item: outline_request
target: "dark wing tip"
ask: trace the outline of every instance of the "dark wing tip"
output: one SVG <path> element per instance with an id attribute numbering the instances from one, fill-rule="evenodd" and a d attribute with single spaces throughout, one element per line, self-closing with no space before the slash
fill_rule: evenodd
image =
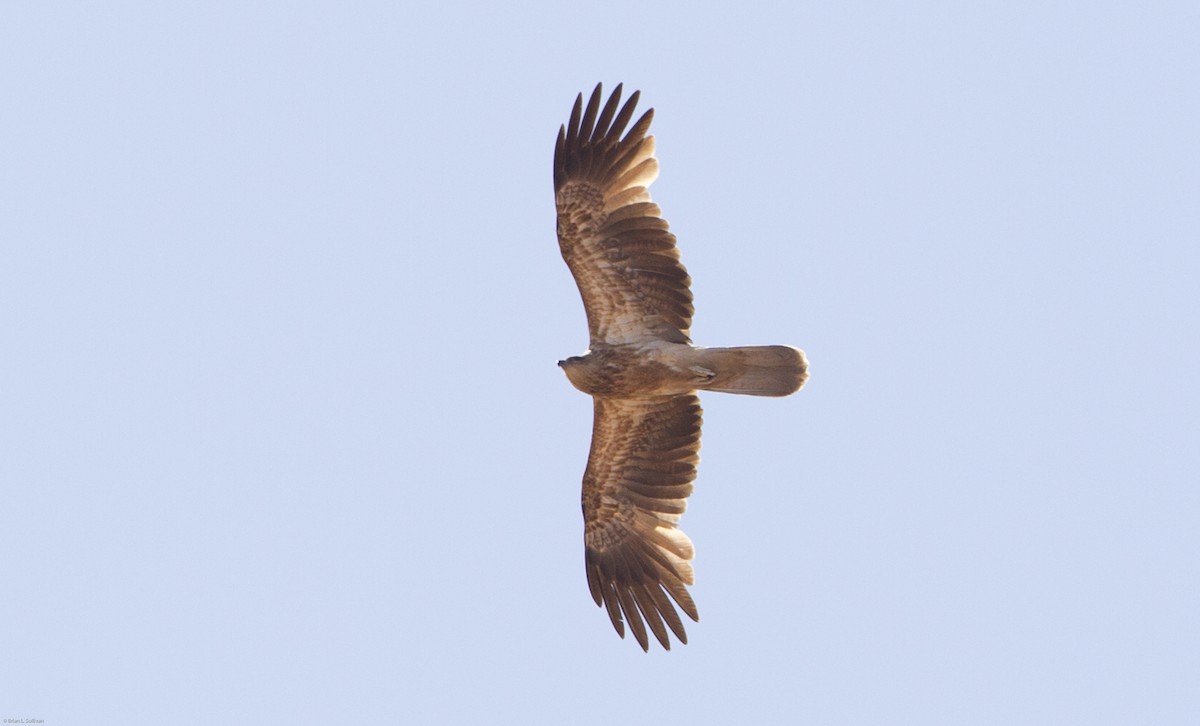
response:
<path id="1" fill-rule="evenodd" d="M 604 169 L 620 159 L 621 155 L 644 137 L 653 117 L 653 108 L 644 113 L 626 134 L 627 128 L 640 98 L 640 91 L 634 91 L 622 106 L 623 83 L 619 82 L 602 107 L 603 85 L 598 83 L 584 104 L 584 93 L 577 94 L 568 123 L 561 129 L 555 152 L 555 190 L 559 189 L 570 178 L 583 178 L 602 173 Z"/>
<path id="2" fill-rule="evenodd" d="M 585 141 L 591 141 L 594 126 L 597 119 L 597 114 L 599 110 L 602 90 L 601 84 L 598 83 L 589 100 L 580 125 L 579 138 Z"/>
<path id="3" fill-rule="evenodd" d="M 565 161 L 565 125 L 560 125 L 560 129 L 557 138 L 554 156 L 554 187 L 557 191 L 565 181 L 566 172 Z"/>

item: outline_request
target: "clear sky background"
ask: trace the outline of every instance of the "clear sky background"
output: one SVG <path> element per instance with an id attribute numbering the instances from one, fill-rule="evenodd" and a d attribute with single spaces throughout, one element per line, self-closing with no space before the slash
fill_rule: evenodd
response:
<path id="1" fill-rule="evenodd" d="M 1200 142 L 1200 14 L 1195 3 L 1121 3 L 465 4 L 455 3 L 8 3 L 0 16 L 0 716 L 57 724 L 432 723 L 1200 724 Z M 808 351 L 813 377 L 797 396 L 780 400 L 706 394 L 703 462 L 683 528 L 696 543 L 698 623 L 671 653 L 620 640 L 586 591 L 578 490 L 590 439 L 591 405 L 554 364 L 587 348 L 583 308 L 554 240 L 552 145 L 577 93 L 599 82 L 643 90 L 663 170 L 654 188 L 696 284 L 695 340 L 702 345 L 790 343 Z"/>

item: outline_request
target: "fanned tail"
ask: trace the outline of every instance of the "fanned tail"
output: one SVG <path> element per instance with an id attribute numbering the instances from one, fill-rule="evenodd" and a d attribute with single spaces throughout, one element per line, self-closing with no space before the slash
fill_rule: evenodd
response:
<path id="1" fill-rule="evenodd" d="M 787 396 L 799 390 L 808 378 L 808 364 L 803 351 L 789 346 L 748 346 L 725 348 L 708 348 L 700 350 L 700 365 L 715 372 L 713 379 L 702 387 L 703 389 L 730 393 L 763 396 Z"/>

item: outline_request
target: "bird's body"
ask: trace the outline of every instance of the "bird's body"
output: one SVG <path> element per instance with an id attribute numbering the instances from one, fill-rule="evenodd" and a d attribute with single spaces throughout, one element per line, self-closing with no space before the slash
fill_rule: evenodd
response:
<path id="1" fill-rule="evenodd" d="M 583 356 L 570 358 L 560 363 L 572 384 L 581 391 L 595 396 L 618 397 L 666 395 L 677 395 L 694 391 L 712 377 L 712 372 L 702 368 L 695 361 L 695 351 L 690 345 L 660 341 L 652 341 L 647 343 L 632 343 L 614 346 L 600 345 Z"/>
<path id="2" fill-rule="evenodd" d="M 559 362 L 572 384 L 581 391 L 595 396 L 622 397 L 649 395 L 679 395 L 701 389 L 772 396 L 788 395 L 802 386 L 805 368 L 802 353 L 787 346 L 758 346 L 735 348 L 703 348 L 685 344 L 657 340 L 644 343 L 598 346 L 583 356 L 569 358 Z"/>
<path id="3" fill-rule="evenodd" d="M 693 310 L 690 278 L 681 263 L 674 237 L 646 189 L 658 174 L 653 137 L 646 135 L 654 112 L 648 110 L 625 134 L 638 98 L 636 91 L 618 112 L 620 85 L 602 109 L 599 84 L 584 109 L 581 95 L 577 99 L 568 125 L 560 129 L 553 163 L 559 246 L 583 297 L 590 333 L 589 352 L 558 362 L 574 386 L 594 399 L 593 439 L 583 480 L 582 503 L 585 525 L 585 564 L 590 592 L 598 605 L 603 605 L 622 638 L 626 621 L 643 649 L 648 649 L 647 626 L 664 648 L 670 649 L 667 628 L 686 644 L 686 634 L 674 604 L 696 621 L 699 614 L 685 586 L 693 584 L 692 543 L 677 525 L 695 478 L 700 442 L 701 413 L 698 389 L 765 396 L 785 396 L 798 390 L 808 377 L 804 353 L 788 346 L 704 348 L 692 346 L 689 331 Z"/>

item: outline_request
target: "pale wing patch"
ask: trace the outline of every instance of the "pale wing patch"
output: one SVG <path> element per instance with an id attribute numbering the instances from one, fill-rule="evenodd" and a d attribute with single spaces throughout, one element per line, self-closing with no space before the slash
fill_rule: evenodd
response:
<path id="1" fill-rule="evenodd" d="M 609 188 L 614 191 L 623 191 L 628 188 L 640 186 L 647 187 L 657 178 L 659 171 L 658 160 L 652 157 L 640 162 L 619 178 L 620 179 Z"/>
<path id="2" fill-rule="evenodd" d="M 604 198 L 604 212 L 609 215 L 614 211 L 623 207 L 637 203 L 648 202 L 651 200 L 650 194 L 645 186 L 635 186 Z M 660 210 L 655 214 L 661 214 Z"/>

